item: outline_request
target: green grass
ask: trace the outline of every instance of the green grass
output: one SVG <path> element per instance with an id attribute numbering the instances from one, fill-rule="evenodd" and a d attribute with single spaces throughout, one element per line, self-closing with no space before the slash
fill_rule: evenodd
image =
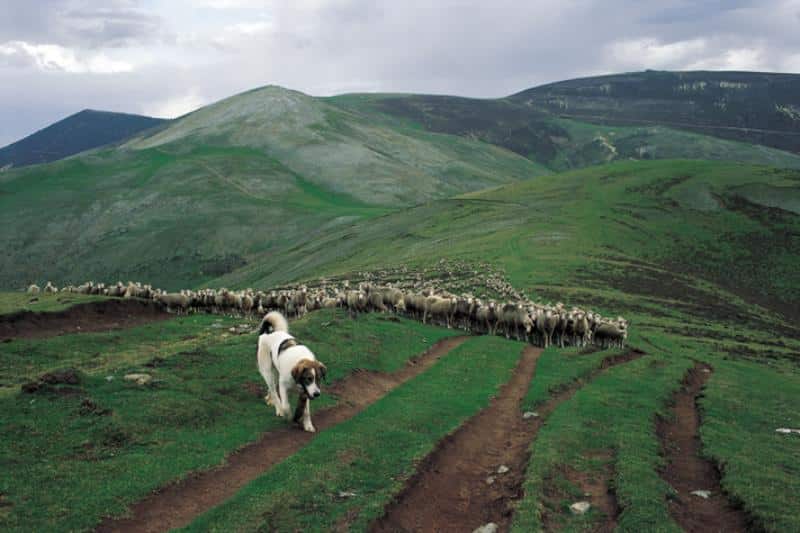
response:
<path id="1" fill-rule="evenodd" d="M 325 100 L 349 111 L 365 115 L 373 122 L 422 131 L 428 131 L 477 139 L 500 146 L 526 157 L 543 167 L 546 173 L 586 167 L 612 161 L 686 158 L 745 162 L 800 169 L 800 156 L 792 152 L 714 137 L 720 130 L 699 130 L 698 134 L 655 124 L 642 126 L 612 126 L 561 117 L 565 110 L 547 109 L 548 100 L 532 107 L 514 98 L 498 99 L 474 99 L 449 96 L 386 94 L 342 94 Z M 787 133 L 784 140 L 792 142 L 793 134 Z"/>
<path id="2" fill-rule="evenodd" d="M 80 368 L 82 379 L 79 385 L 51 385 L 32 393 L 6 391 L 0 398 L 0 495 L 0 529 L 7 531 L 55 531 L 91 529 L 104 515 L 124 513 L 126 506 L 166 483 L 186 476 L 190 471 L 218 465 L 228 453 L 268 431 L 286 425 L 267 408 L 256 391 L 264 384 L 255 367 L 255 335 L 231 336 L 226 333 L 231 321 L 217 317 L 195 316 L 103 335 L 71 335 L 25 343 L 40 368 L 20 371 L 25 375 L 66 364 Z M 453 332 L 406 321 L 395 321 L 371 314 L 354 321 L 337 312 L 320 311 L 292 324 L 296 335 L 304 340 L 329 367 L 333 383 L 357 368 L 390 371 L 401 367 L 408 358 Z M 145 371 L 155 378 L 149 386 L 139 386 L 121 379 L 125 373 Z M 17 357 L 2 343 L 0 353 L 3 368 Z M 318 405 L 331 405 L 336 400 L 324 394 Z M 104 362 L 98 367 L 92 362 L 99 357 Z M 55 361 L 45 361 L 48 351 Z M 225 327 L 212 327 L 219 320 Z"/>
<path id="3" fill-rule="evenodd" d="M 402 487 L 405 479 L 413 474 L 415 464 L 431 451 L 439 440 L 488 403 L 491 397 L 508 378 L 519 357 L 522 345 L 498 338 L 481 337 L 470 340 L 441 359 L 423 374 L 399 387 L 352 419 L 322 433 L 299 453 L 292 456 L 249 484 L 231 499 L 201 516 L 186 529 L 192 531 L 329 531 L 338 527 L 359 532 L 383 513 L 383 508 Z M 356 492 L 356 497 L 339 498 L 338 493 L 344 491 Z"/>
<path id="4" fill-rule="evenodd" d="M 68 293 L 62 294 L 49 294 L 41 293 L 37 295 L 32 295 L 22 292 L 0 292 L 0 315 L 5 315 L 14 313 L 27 311 L 40 313 L 47 312 L 55 312 L 62 311 L 77 304 L 86 303 L 103 300 L 105 297 L 97 295 L 84 295 Z"/>
<path id="5" fill-rule="evenodd" d="M 773 431 L 779 427 L 796 427 L 800 421 L 795 417 L 800 379 L 795 367 L 779 360 L 769 367 L 764 356 L 758 362 L 730 359 L 707 341 L 664 334 L 660 328 L 649 326 L 631 341 L 649 352 L 644 358 L 606 370 L 553 412 L 532 446 L 532 459 L 525 484 L 525 495 L 518 505 L 514 523 L 514 531 L 542 531 L 542 513 L 548 513 L 549 523 L 567 531 L 591 531 L 603 523 L 603 517 L 597 509 L 580 518 L 568 512 L 568 505 L 584 498 L 581 488 L 563 477 L 565 465 L 590 476 L 605 476 L 609 469 L 613 474 L 610 484 L 622 509 L 618 524 L 620 531 L 679 531 L 666 512 L 666 502 L 673 490 L 655 474 L 662 464 L 655 429 L 656 416 L 666 416 L 671 395 L 695 360 L 706 361 L 714 367 L 701 401 L 703 423 L 701 431 L 705 455 L 722 466 L 722 486 L 756 520 L 756 525 L 769 531 L 793 530 L 800 518 L 796 512 L 797 472 L 792 459 L 796 443 Z M 574 355 L 545 351 L 537 367 L 537 376 L 561 376 L 564 380 L 580 372 Z M 525 403 L 534 408 L 553 389 L 549 378 L 533 381 Z M 596 365 L 585 360 L 584 369 Z"/>
<path id="6" fill-rule="evenodd" d="M 727 361 L 709 357 L 703 357 L 714 366 L 714 372 L 708 383 L 701 401 L 703 420 L 701 431 L 705 454 L 721 465 L 724 473 L 723 485 L 736 501 L 742 502 L 746 510 L 759 521 L 759 525 L 770 531 L 794 531 L 800 523 L 800 507 L 797 503 L 797 495 L 800 491 L 800 469 L 797 459 L 800 438 L 796 435 L 785 435 L 774 432 L 778 427 L 800 428 L 800 413 L 796 407 L 800 394 L 800 377 L 795 369 L 778 370 L 749 362 Z"/>
<path id="7" fill-rule="evenodd" d="M 743 312 L 754 320 L 761 310 L 747 309 L 746 300 L 776 311 L 789 311 L 800 297 L 800 274 L 795 266 L 800 245 L 800 220 L 792 213 L 755 205 L 737 194 L 738 186 L 755 182 L 798 186 L 797 172 L 704 161 L 623 162 L 531 180 L 428 204 L 318 234 L 312 242 L 299 244 L 279 256 L 264 254 L 251 264 L 217 280 L 219 284 L 271 286 L 292 278 L 336 274 L 388 265 L 432 265 L 442 257 L 489 262 L 504 269 L 513 283 L 539 300 L 570 299 L 570 303 L 586 303 L 605 312 L 623 312 L 630 306 L 656 305 L 660 308 L 697 316 L 709 299 L 727 315 Z M 699 210 L 686 200 L 695 194 L 719 199 L 717 210 Z"/>
<path id="8" fill-rule="evenodd" d="M 537 362 L 537 371 L 522 405 L 523 410 L 533 410 L 545 402 L 555 393 L 574 382 L 586 377 L 599 367 L 603 360 L 617 352 L 601 351 L 590 354 L 582 354 L 580 350 L 575 348 L 560 349 L 551 347 L 544 351 Z"/>
<path id="9" fill-rule="evenodd" d="M 616 163 L 527 181 L 423 205 L 329 232 L 279 258 L 277 269 L 265 266 L 271 259 L 220 279 L 220 283 L 266 286 L 281 281 L 282 265 L 299 265 L 301 258 L 314 258 L 291 272 L 294 277 L 331 275 L 395 265 L 432 266 L 442 257 L 475 262 L 485 261 L 503 270 L 514 284 L 539 301 L 563 301 L 631 319 L 635 344 L 666 365 L 638 369 L 640 364 L 616 368 L 603 395 L 620 385 L 621 393 L 607 401 L 590 395 L 584 415 L 573 411 L 580 425 L 598 417 L 610 424 L 619 416 L 635 425 L 628 441 L 618 431 L 598 440 L 632 462 L 624 486 L 618 478 L 619 498 L 626 510 L 620 525 L 626 528 L 648 527 L 665 516 L 664 496 L 669 492 L 652 472 L 660 462 L 652 418 L 660 412 L 693 357 L 711 360 L 721 373 L 729 359 L 763 374 L 763 381 L 736 389 L 727 400 L 715 395 L 715 413 L 758 399 L 752 407 L 754 416 L 774 408 L 768 383 L 771 378 L 793 390 L 800 360 L 800 333 L 796 326 L 800 286 L 798 274 L 800 217 L 767 198 L 753 194 L 754 184 L 796 192 L 800 186 L 797 171 L 705 161 L 657 161 Z M 785 449 L 761 446 L 754 433 L 730 431 L 703 432 L 707 449 L 727 450 L 720 461 L 737 461 L 752 468 L 723 478 L 723 485 L 743 499 L 757 521 L 774 530 L 786 529 L 768 502 L 796 502 L 797 491 L 782 491 L 781 486 L 793 487 L 794 469 L 785 467 Z M 594 368 L 601 355 L 548 352 L 543 359 L 527 401 L 530 408 L 543 401 L 556 384 L 579 377 Z M 594 432 L 579 432 L 577 441 L 569 440 L 567 425 L 547 438 L 553 448 L 569 452 L 557 461 L 571 461 L 585 451 L 582 445 L 595 439 Z M 800 397 L 784 395 L 783 411 L 800 411 Z M 731 450 L 751 450 L 758 445 L 759 455 L 749 463 Z M 628 412 L 626 402 L 641 392 L 646 405 Z M 736 428 L 730 413 L 717 426 Z M 795 525 L 800 522 L 792 512 L 782 518 Z M 614 464 L 619 479 L 623 468 L 618 458 Z M 751 395 L 748 386 L 759 386 L 759 393 Z M 564 441 L 558 442 L 555 433 L 564 433 Z"/>
<path id="10" fill-rule="evenodd" d="M 589 474 L 600 475 L 609 462 L 613 473 L 610 483 L 622 509 L 618 527 L 623 531 L 679 531 L 667 513 L 666 498 L 670 489 L 658 476 L 657 469 L 660 465 L 659 444 L 654 431 L 656 414 L 664 411 L 666 403 L 692 361 L 664 349 L 652 349 L 647 356 L 606 370 L 581 388 L 551 414 L 531 448 L 533 459 L 526 474 L 523 499 L 518 503 L 513 526 L 514 531 L 542 531 L 542 513 L 547 512 L 553 523 L 566 530 L 591 530 L 603 521 L 599 511 L 593 510 L 585 517 L 574 517 L 568 510 L 568 505 L 585 498 L 578 487 L 572 486 L 563 478 L 560 468 L 565 465 Z M 573 497 L 548 498 L 547 494 L 558 484 L 567 486 L 566 494 Z M 570 363 L 562 359 L 561 365 Z M 657 339 L 668 345 L 669 341 Z"/>

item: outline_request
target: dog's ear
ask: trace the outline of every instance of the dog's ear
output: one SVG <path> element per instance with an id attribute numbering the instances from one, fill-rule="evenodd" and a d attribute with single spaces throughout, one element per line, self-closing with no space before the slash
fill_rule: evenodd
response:
<path id="1" fill-rule="evenodd" d="M 317 362 L 317 366 L 321 380 L 327 382 L 327 368 L 323 363 L 319 362 Z"/>
<path id="2" fill-rule="evenodd" d="M 296 364 L 292 369 L 291 374 L 295 382 L 299 383 L 302 376 L 302 374 L 306 367 L 305 358 Z"/>

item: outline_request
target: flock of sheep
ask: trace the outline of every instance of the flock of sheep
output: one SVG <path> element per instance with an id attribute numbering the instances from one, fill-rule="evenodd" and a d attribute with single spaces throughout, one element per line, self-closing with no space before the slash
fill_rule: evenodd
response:
<path id="1" fill-rule="evenodd" d="M 575 307 L 568 308 L 561 304 L 543 305 L 532 302 L 515 292 L 511 295 L 512 301 L 500 302 L 486 300 L 467 294 L 458 295 L 419 284 L 406 288 L 366 281 L 351 287 L 348 279 L 340 282 L 324 281 L 315 287 L 302 286 L 269 291 L 214 289 L 187 290 L 171 293 L 138 283 L 105 285 L 88 282 L 78 286 L 67 286 L 60 290 L 48 282 L 44 289 L 32 284 L 28 289 L 28 293 L 52 293 L 62 291 L 75 293 L 105 295 L 114 297 L 147 299 L 160 303 L 170 312 L 178 313 L 201 312 L 246 316 L 261 315 L 271 310 L 279 310 L 289 317 L 299 317 L 311 311 L 324 308 L 344 308 L 352 315 L 367 312 L 389 312 L 448 328 L 457 328 L 475 334 L 501 335 L 540 346 L 576 346 L 623 347 L 627 337 L 628 323 L 623 317 L 611 318 Z"/>

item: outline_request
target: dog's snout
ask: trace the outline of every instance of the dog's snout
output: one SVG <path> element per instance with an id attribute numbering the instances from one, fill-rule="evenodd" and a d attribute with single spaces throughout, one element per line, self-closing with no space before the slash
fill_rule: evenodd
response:
<path id="1" fill-rule="evenodd" d="M 314 398 L 316 398 L 320 396 L 320 392 L 319 391 L 315 391 L 312 396 Z"/>

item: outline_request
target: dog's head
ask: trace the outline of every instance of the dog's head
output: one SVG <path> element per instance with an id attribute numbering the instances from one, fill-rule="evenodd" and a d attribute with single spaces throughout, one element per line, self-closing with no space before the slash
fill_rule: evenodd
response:
<path id="1" fill-rule="evenodd" d="M 319 397 L 321 393 L 320 384 L 326 377 L 327 368 L 319 361 L 308 359 L 302 359 L 293 368 L 291 374 L 298 387 L 311 399 Z"/>

